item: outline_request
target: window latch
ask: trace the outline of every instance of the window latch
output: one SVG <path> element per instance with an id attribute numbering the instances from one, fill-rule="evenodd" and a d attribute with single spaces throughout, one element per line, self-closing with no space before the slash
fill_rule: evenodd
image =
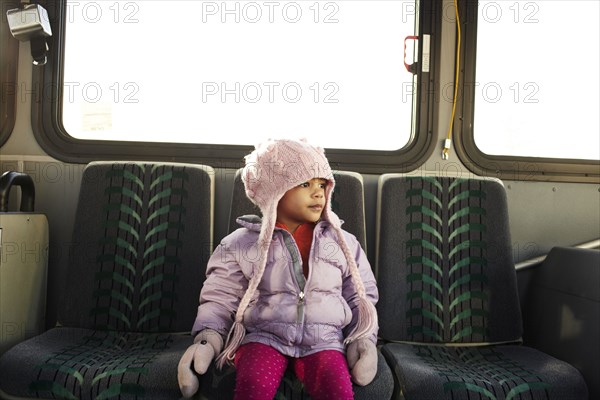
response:
<path id="1" fill-rule="evenodd" d="M 404 63 L 406 70 L 414 75 L 418 73 L 418 65 L 419 65 L 418 61 L 414 61 L 410 64 L 407 63 L 407 41 L 412 40 L 416 42 L 419 40 L 419 36 L 406 36 L 404 40 Z M 416 58 L 416 54 L 417 53 L 413 54 L 413 60 Z"/>

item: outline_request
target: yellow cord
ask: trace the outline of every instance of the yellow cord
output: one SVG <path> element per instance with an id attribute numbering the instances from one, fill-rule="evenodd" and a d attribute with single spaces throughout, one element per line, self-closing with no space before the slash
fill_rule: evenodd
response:
<path id="1" fill-rule="evenodd" d="M 455 82 L 453 102 L 452 110 L 447 137 L 445 141 L 444 148 L 442 154 L 442 158 L 446 160 L 449 158 L 449 153 L 451 145 L 452 137 L 452 132 L 455 113 L 458 91 L 460 64 L 461 31 L 460 24 L 460 19 L 458 9 L 458 0 L 454 0 L 456 20 L 457 32 L 457 41 L 455 67 L 456 71 L 455 78 Z"/>

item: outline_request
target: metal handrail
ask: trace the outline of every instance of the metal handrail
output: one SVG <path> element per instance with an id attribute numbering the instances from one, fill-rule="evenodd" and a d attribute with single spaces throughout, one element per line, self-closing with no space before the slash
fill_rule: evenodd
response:
<path id="1" fill-rule="evenodd" d="M 515 270 L 521 270 L 529 268 L 539 264 L 544 261 L 547 256 L 547 254 L 540 256 L 536 257 L 526 260 L 520 262 L 515 265 Z M 595 249 L 600 248 L 600 239 L 590 241 L 573 246 L 569 246 L 571 247 L 585 249 Z"/>

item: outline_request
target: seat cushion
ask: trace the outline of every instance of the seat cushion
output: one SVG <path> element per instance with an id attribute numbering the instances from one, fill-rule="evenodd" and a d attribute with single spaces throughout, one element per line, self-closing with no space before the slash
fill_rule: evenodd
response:
<path id="1" fill-rule="evenodd" d="M 407 399 L 453 399 L 551 399 L 588 399 L 587 389 L 580 372 L 568 364 L 531 348 L 515 345 L 507 345 L 476 347 L 457 347 L 429 346 L 393 343 L 383 346 L 382 351 L 392 368 L 399 382 L 397 386 Z"/>
<path id="2" fill-rule="evenodd" d="M 231 367 L 227 368 L 222 371 L 218 371 L 213 365 L 205 375 L 201 378 L 200 385 L 200 391 L 204 399 L 217 400 L 224 400 L 233 399 L 233 395 L 235 384 L 235 369 Z M 394 383 L 392 373 L 383 356 L 379 352 L 378 366 L 378 370 L 373 382 L 363 387 L 354 385 L 353 388 L 356 400 L 386 400 L 391 398 L 394 387 Z M 310 398 L 303 389 L 303 385 L 295 376 L 291 370 L 288 370 L 283 378 L 277 393 L 276 399 L 298 400 L 305 400 Z"/>
<path id="3" fill-rule="evenodd" d="M 181 397 L 177 381 L 177 365 L 182 354 L 192 342 L 191 335 L 125 333 L 61 327 L 52 329 L 41 335 L 15 346 L 0 358 L 0 389 L 5 393 L 13 396 L 34 398 L 91 399 L 117 398 L 122 399 L 175 399 Z"/>

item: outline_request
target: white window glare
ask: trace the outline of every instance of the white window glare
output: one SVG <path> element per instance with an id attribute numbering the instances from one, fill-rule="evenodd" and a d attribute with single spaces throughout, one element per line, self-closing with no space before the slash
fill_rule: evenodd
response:
<path id="1" fill-rule="evenodd" d="M 573 159 L 600 159 L 599 93 L 600 5 L 598 1 L 544 0 L 540 1 L 479 1 L 478 17 L 476 81 L 475 86 L 475 115 L 473 128 L 476 145 L 486 154 Z"/>
<path id="2" fill-rule="evenodd" d="M 104 1 L 68 0 L 67 4 L 64 71 L 63 124 L 68 134 L 79 139 L 220 144 L 254 144 L 265 137 L 304 136 L 330 148 L 395 150 L 406 146 L 412 136 L 413 103 L 416 93 L 412 74 L 404 68 L 403 38 L 415 35 L 415 21 L 418 5 L 410 1 L 174 1 L 168 0 Z"/>

